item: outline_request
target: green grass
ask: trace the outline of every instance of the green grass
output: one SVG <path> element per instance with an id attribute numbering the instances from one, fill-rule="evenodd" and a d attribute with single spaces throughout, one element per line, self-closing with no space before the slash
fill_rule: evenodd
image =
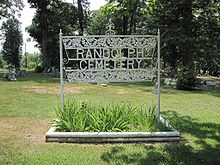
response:
<path id="1" fill-rule="evenodd" d="M 182 164 L 186 165 L 191 164 L 219 164 L 220 160 L 220 88 L 198 91 L 180 91 L 166 88 L 162 88 L 161 95 L 161 108 L 162 114 L 170 123 L 175 128 L 181 133 L 182 139 L 180 143 L 156 144 L 104 144 L 100 145 L 86 144 L 71 144 L 45 143 L 44 134 L 51 125 L 51 121 L 54 117 L 54 109 L 60 101 L 59 90 L 59 79 L 44 76 L 40 74 L 36 74 L 29 72 L 26 78 L 21 78 L 16 82 L 8 82 L 0 79 L 0 124 L 1 128 L 0 135 L 0 164 L 154 164 Z M 74 83 L 66 85 L 66 93 L 67 99 L 73 99 L 78 100 L 85 99 L 94 105 L 100 105 L 104 106 L 116 102 L 129 102 L 135 106 L 148 108 L 156 103 L 156 96 L 154 93 L 154 86 L 150 83 L 112 83 L 107 87 L 102 87 L 92 84 L 84 84 Z"/>

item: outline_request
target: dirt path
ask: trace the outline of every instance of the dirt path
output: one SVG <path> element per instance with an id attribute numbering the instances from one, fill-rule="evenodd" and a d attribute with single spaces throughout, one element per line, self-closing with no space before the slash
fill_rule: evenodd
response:
<path id="1" fill-rule="evenodd" d="M 1 129 L 0 134 L 0 141 L 3 140 L 10 139 L 14 141 L 29 141 L 35 143 L 45 143 L 45 134 L 48 129 L 49 129 L 50 125 L 50 120 L 52 119 L 38 119 L 18 118 L 1 118 L 0 121 L 0 125 Z"/>

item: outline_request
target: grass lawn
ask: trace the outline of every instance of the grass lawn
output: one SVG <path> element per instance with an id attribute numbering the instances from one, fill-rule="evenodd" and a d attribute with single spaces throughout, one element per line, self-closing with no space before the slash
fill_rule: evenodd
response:
<path id="1" fill-rule="evenodd" d="M 220 164 L 220 88 L 212 89 L 208 89 L 201 91 L 180 91 L 172 89 L 163 88 L 161 96 L 161 108 L 162 114 L 170 123 L 175 128 L 180 132 L 182 137 L 181 142 L 177 143 L 151 144 L 153 143 L 139 144 L 103 144 L 99 145 L 91 144 L 71 144 L 45 143 L 44 133 L 51 127 L 50 123 L 54 116 L 53 108 L 60 103 L 59 88 L 59 79 L 47 77 L 42 75 L 29 72 L 26 78 L 21 78 L 14 82 L 9 82 L 0 80 L 0 164 L 83 164 L 161 164 L 196 164 L 200 165 L 207 164 L 211 165 Z M 125 101 L 137 106 L 150 106 L 156 103 L 156 96 L 154 93 L 154 87 L 152 84 L 138 83 L 112 83 L 107 87 L 102 87 L 92 84 L 85 84 L 73 83 L 66 85 L 66 92 L 67 98 L 73 98 L 78 100 L 85 99 L 94 104 L 101 104 L 105 105 L 114 102 L 118 102 Z"/>

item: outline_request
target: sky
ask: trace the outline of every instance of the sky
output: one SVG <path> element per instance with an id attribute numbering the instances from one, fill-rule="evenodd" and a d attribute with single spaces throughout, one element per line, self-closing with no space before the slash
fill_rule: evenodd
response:
<path id="1" fill-rule="evenodd" d="M 23 40 L 24 44 L 26 44 L 26 52 L 32 53 L 37 52 L 39 52 L 39 49 L 35 48 L 34 45 L 38 44 L 35 42 L 34 43 L 32 38 L 31 42 L 26 42 L 27 38 L 31 38 L 25 30 L 26 27 L 30 25 L 31 25 L 32 19 L 34 15 L 35 11 L 35 9 L 33 9 L 29 8 L 29 3 L 28 5 L 27 0 L 23 0 L 25 6 L 22 12 L 21 11 L 21 16 L 20 21 L 22 24 L 21 28 L 22 26 Z M 100 8 L 100 6 L 102 6 L 107 3 L 106 2 L 105 0 L 88 0 L 90 3 L 90 10 L 96 10 Z M 72 0 L 64 0 L 64 1 L 72 3 L 74 1 Z M 23 54 L 25 51 L 25 47 L 23 44 Z"/>

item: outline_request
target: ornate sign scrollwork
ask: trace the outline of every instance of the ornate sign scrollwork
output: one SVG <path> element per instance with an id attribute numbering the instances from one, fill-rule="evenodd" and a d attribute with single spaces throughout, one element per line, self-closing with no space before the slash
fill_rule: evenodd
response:
<path id="1" fill-rule="evenodd" d="M 107 30 L 105 34 L 108 35 L 115 35 L 115 31 L 113 30 L 115 27 L 112 21 L 112 19 L 109 19 L 109 21 L 106 26 L 108 30 Z"/>
<path id="2" fill-rule="evenodd" d="M 149 48 L 155 48 L 156 44 L 156 39 L 155 37 L 147 36 L 143 36 L 127 35 L 121 36 L 113 35 L 110 35 L 106 36 L 75 36 L 63 37 L 64 48 L 67 49 L 87 48 L 96 48 L 101 47 L 114 48 L 118 48 L 122 47 L 127 48 L 135 48 L 137 47 L 142 48 L 140 47 Z"/>
<path id="3" fill-rule="evenodd" d="M 108 29 L 106 32 L 106 35 L 94 36 L 63 36 L 62 39 L 65 51 L 67 52 L 67 59 L 63 60 L 67 68 L 65 71 L 69 81 L 80 82 L 113 82 L 136 81 L 144 81 L 151 80 L 154 76 L 156 71 L 155 66 L 156 68 L 155 59 L 155 52 L 157 40 L 157 36 L 153 35 L 113 35 L 115 34 L 113 30 L 114 26 L 111 19 L 107 25 Z"/>

